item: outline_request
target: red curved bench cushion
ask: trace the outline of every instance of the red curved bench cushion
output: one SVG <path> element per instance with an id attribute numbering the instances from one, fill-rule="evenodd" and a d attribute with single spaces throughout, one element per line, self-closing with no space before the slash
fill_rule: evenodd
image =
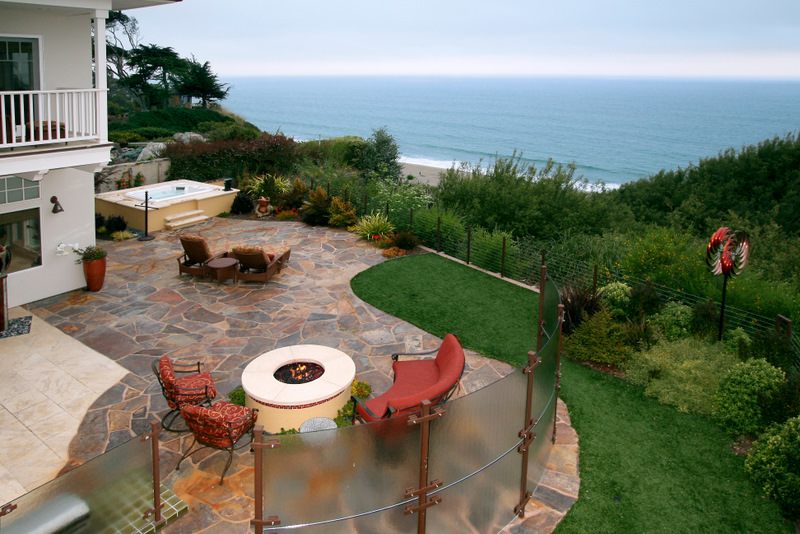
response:
<path id="1" fill-rule="evenodd" d="M 422 400 L 429 400 L 435 403 L 457 383 L 463 373 L 465 358 L 462 347 L 454 335 L 448 334 L 443 341 L 435 359 L 400 361 L 394 362 L 393 367 L 395 380 L 389 390 L 376 398 L 366 401 L 365 405 L 380 418 L 384 416 L 390 406 L 398 411 L 421 405 Z M 359 408 L 359 414 L 366 422 L 378 420 Z"/>

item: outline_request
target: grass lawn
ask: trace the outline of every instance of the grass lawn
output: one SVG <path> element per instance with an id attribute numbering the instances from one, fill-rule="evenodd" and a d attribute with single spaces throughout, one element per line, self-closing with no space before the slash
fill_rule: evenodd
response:
<path id="1" fill-rule="evenodd" d="M 637 532 L 692 533 L 794 532 L 793 526 L 782 518 L 775 503 L 763 497 L 759 488 L 744 475 L 743 458 L 731 454 L 728 437 L 706 418 L 682 413 L 643 395 L 643 389 L 565 359 L 563 366 L 561 396 L 566 402 L 580 440 L 581 491 L 579 499 L 555 533 Z M 352 288 L 361 299 L 440 337 L 449 332 L 458 333 L 464 345 L 490 357 L 518 365 L 534 347 L 539 295 L 430 253 L 396 259 L 368 269 L 352 279 Z"/>

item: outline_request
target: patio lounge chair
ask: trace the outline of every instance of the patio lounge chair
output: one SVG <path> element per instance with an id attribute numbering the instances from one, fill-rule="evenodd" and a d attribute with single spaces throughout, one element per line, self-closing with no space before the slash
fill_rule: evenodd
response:
<path id="1" fill-rule="evenodd" d="M 207 264 L 211 261 L 215 259 L 227 256 L 227 252 L 213 252 L 208 245 L 205 239 L 198 235 L 185 234 L 178 237 L 184 250 L 184 254 L 177 258 L 179 269 L 179 275 L 183 274 L 198 275 L 205 277 L 209 271 Z"/>
<path id="2" fill-rule="evenodd" d="M 185 458 L 206 447 L 227 451 L 229 455 L 227 462 L 221 476 L 220 485 L 224 484 L 224 477 L 232 462 L 233 452 L 236 448 L 237 442 L 245 435 L 250 433 L 252 441 L 253 430 L 257 416 L 257 410 L 240 406 L 224 401 L 220 401 L 209 407 L 187 405 L 181 408 L 181 414 L 194 435 L 194 441 L 187 451 L 181 458 L 176 467 L 177 471 Z M 201 445 L 196 449 L 192 450 L 196 444 Z"/>
<path id="3" fill-rule="evenodd" d="M 354 412 L 363 422 L 368 422 L 411 414 L 419 410 L 423 400 L 428 400 L 434 405 L 443 403 L 454 393 L 464 369 L 465 363 L 464 353 L 457 337 L 453 334 L 447 334 L 438 350 L 414 354 L 392 354 L 394 381 L 388 391 L 375 398 L 363 402 L 356 396 L 352 396 L 357 405 Z M 399 356 L 415 356 L 432 354 L 437 353 L 435 358 L 400 361 Z"/>
<path id="4" fill-rule="evenodd" d="M 264 248 L 249 246 L 238 245 L 232 247 L 230 255 L 239 261 L 239 273 L 237 273 L 237 280 L 242 281 L 260 281 L 266 284 L 273 275 L 279 272 L 282 266 L 283 254 L 269 253 Z"/>
<path id="5" fill-rule="evenodd" d="M 181 408 L 188 405 L 195 405 L 210 404 L 217 393 L 211 376 L 208 371 L 200 371 L 202 363 L 198 362 L 191 364 L 174 364 L 166 355 L 153 362 L 152 367 L 168 405 L 171 410 L 162 418 L 162 426 L 165 430 L 174 431 L 186 431 L 186 429 L 179 429 L 172 426 Z M 186 375 L 178 378 L 177 373 Z"/>

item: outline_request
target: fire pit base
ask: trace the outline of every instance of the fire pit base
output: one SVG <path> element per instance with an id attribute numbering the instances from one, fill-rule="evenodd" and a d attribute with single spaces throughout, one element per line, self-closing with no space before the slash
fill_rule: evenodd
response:
<path id="1" fill-rule="evenodd" d="M 244 370 L 242 376 L 242 385 L 247 395 L 246 406 L 259 409 L 258 424 L 263 426 L 266 432 L 277 433 L 282 429 L 297 429 L 307 420 L 316 417 L 325 417 L 334 419 L 350 397 L 350 388 L 355 376 L 355 364 L 348 355 L 336 349 L 318 345 L 294 345 L 270 351 L 256 358 Z M 275 371 L 284 365 L 295 362 L 313 362 L 323 367 L 324 371 L 320 377 L 312 381 L 300 384 L 288 384 L 278 381 L 274 376 Z"/>

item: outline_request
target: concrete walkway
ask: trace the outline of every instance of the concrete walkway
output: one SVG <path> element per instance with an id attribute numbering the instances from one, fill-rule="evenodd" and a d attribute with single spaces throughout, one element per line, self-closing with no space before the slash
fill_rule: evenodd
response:
<path id="1" fill-rule="evenodd" d="M 233 241 L 251 244 L 282 243 L 293 247 L 289 266 L 266 286 L 260 283 L 224 284 L 178 275 L 176 258 L 182 253 L 175 232 L 161 231 L 152 242 L 129 241 L 110 244 L 107 280 L 104 289 L 97 293 L 77 291 L 40 301 L 29 306 L 36 316 L 128 371 L 89 405 L 68 450 L 69 465 L 78 465 L 149 429 L 148 421 L 161 418 L 167 408 L 150 369 L 151 362 L 165 354 L 174 359 L 205 360 L 223 397 L 240 384 L 242 369 L 256 356 L 278 347 L 300 343 L 314 343 L 334 347 L 354 356 L 358 379 L 370 382 L 376 395 L 387 389 L 391 383 L 390 353 L 432 349 L 439 344 L 438 338 L 362 302 L 350 291 L 349 280 L 359 272 L 384 260 L 379 250 L 343 230 L 309 227 L 301 223 L 215 218 L 190 230 L 203 235 L 214 248 L 229 249 Z M 193 456 L 178 472 L 173 471 L 181 450 L 189 446 L 188 437 L 163 432 L 162 465 L 166 483 L 189 504 L 190 514 L 166 528 L 168 532 L 249 532 L 248 518 L 252 516 L 252 455 L 240 454 L 227 476 L 223 492 L 212 479 L 219 474 L 221 453 L 205 452 Z M 554 512 L 548 518 L 561 517 L 577 496 L 577 440 L 566 431 L 563 446 L 573 453 L 553 464 L 552 489 L 563 497 L 538 502 Z M 468 352 L 462 394 L 479 389 L 512 371 L 511 366 Z M 513 532 L 540 532 L 527 522 L 515 526 Z M 542 513 L 530 514 L 541 524 L 552 530 L 553 520 L 542 521 Z M 561 409 L 562 427 L 570 429 L 565 408 Z"/>

